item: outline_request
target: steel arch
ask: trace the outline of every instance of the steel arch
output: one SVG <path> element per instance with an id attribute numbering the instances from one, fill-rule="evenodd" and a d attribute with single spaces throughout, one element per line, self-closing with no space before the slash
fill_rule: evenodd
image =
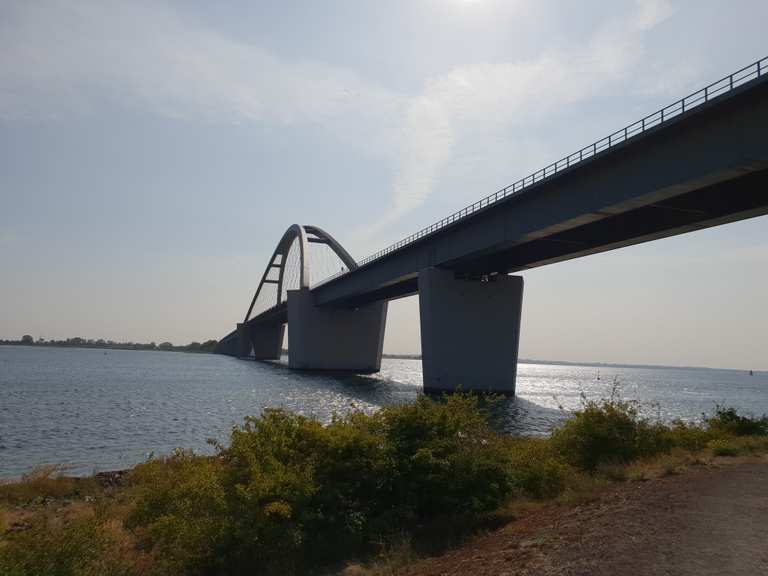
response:
<path id="1" fill-rule="evenodd" d="M 289 252 L 294 241 L 299 241 L 300 263 L 300 289 L 310 288 L 310 268 L 308 244 L 311 242 L 316 243 L 322 243 L 328 245 L 350 271 L 357 268 L 357 264 L 348 252 L 329 234 L 317 226 L 292 224 L 286 231 L 280 240 L 262 276 L 244 319 L 244 323 L 248 322 L 258 297 L 265 283 L 272 283 L 277 285 L 276 298 L 273 307 L 277 306 L 281 303 L 285 266 Z M 269 273 L 274 268 L 279 268 L 277 279 L 269 279 Z"/>

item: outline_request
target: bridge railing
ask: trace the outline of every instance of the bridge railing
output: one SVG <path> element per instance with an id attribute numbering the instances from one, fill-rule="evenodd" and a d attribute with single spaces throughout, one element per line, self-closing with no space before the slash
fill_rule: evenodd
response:
<path id="1" fill-rule="evenodd" d="M 361 260 L 359 266 L 366 265 L 437 231 L 511 195 L 515 194 L 560 172 L 607 151 L 647 131 L 665 123 L 684 113 L 728 92 L 768 72 L 768 57 L 765 57 L 627 126 L 511 184 L 387 247 Z M 324 283 L 344 274 L 340 273 L 325 279 Z"/>
<path id="2" fill-rule="evenodd" d="M 430 235 L 491 205 L 505 198 L 522 191 L 558 173 L 575 166 L 584 161 L 606 152 L 619 145 L 633 138 L 670 121 L 684 113 L 725 94 L 752 80 L 768 73 L 768 57 L 765 57 L 686 96 L 652 113 L 533 173 L 414 233 L 359 261 L 358 266 L 363 266 L 403 248 L 420 239 Z M 334 274 L 313 285 L 314 288 L 341 276 L 348 274 L 347 270 Z"/>

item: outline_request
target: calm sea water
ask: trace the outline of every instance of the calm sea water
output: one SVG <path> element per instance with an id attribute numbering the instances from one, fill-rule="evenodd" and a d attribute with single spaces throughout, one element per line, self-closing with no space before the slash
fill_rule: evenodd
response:
<path id="1" fill-rule="evenodd" d="M 231 427 L 248 415 L 257 415 L 264 407 L 279 407 L 325 419 L 355 407 L 371 412 L 380 406 L 414 399 L 421 389 L 421 361 L 384 359 L 382 372 L 372 376 L 323 375 L 294 372 L 281 365 L 238 360 L 223 356 L 157 352 L 43 348 L 0 346 L 0 477 L 13 479 L 42 464 L 62 464 L 70 475 L 129 467 L 146 459 L 151 454 L 166 454 L 178 446 L 211 453 L 207 438 L 225 440 Z M 614 378 L 619 380 L 623 398 L 640 400 L 646 413 L 665 419 L 698 419 L 702 412 L 711 412 L 715 403 L 725 403 L 755 414 L 768 413 L 768 373 L 757 371 L 752 378 L 744 371 L 543 364 L 519 364 L 517 397 L 506 400 L 497 408 L 500 424 L 507 432 L 517 434 L 544 434 L 562 420 L 569 410 L 579 407 L 582 395 L 595 399 L 609 396 Z"/>

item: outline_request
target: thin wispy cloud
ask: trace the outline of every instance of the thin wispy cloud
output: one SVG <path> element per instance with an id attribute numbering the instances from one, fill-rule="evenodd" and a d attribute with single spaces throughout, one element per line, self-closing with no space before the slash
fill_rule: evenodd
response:
<path id="1" fill-rule="evenodd" d="M 584 46 L 574 49 L 548 52 L 533 60 L 475 64 L 458 68 L 425 83 L 424 91 L 409 102 L 405 131 L 394 184 L 392 209 L 373 229 L 383 228 L 425 202 L 433 191 L 440 175 L 452 158 L 453 145 L 462 138 L 493 139 L 523 123 L 532 126 L 543 121 L 556 109 L 586 100 L 626 79 L 644 54 L 644 34 L 673 14 L 672 5 L 662 0 L 640 0 L 624 18 L 605 21 Z"/>
<path id="2" fill-rule="evenodd" d="M 398 97 L 360 81 L 352 72 L 310 60 L 288 62 L 254 45 L 235 41 L 185 18 L 161 4 L 115 0 L 71 2 L 21 3 L 5 8 L 0 29 L 0 115 L 6 119 L 55 117 L 74 112 L 87 112 L 90 105 L 106 96 L 165 116 L 213 122 L 263 121 L 290 124 L 309 123 L 328 124 L 340 115 L 371 116 L 390 113 L 399 101 Z"/>
<path id="3" fill-rule="evenodd" d="M 644 36 L 673 13 L 672 5 L 663 0 L 639 0 L 625 15 L 600 23 L 586 43 L 576 49 L 554 50 L 525 61 L 485 62 L 458 67 L 426 80 L 419 94 L 401 94 L 367 82 L 350 70 L 313 60 L 286 60 L 255 45 L 231 39 L 160 4 L 114 0 L 72 2 L 20 3 L 3 7 L 0 28 L 0 120 L 51 119 L 71 114 L 87 114 L 99 100 L 112 99 L 124 105 L 183 120 L 223 123 L 257 122 L 290 125 L 317 125 L 359 148 L 386 159 L 391 164 L 392 190 L 387 214 L 361 232 L 370 240 L 399 218 L 426 202 L 452 158 L 457 142 L 467 139 L 496 139 L 522 124 L 533 126 L 560 107 L 583 101 L 624 80 L 644 54 Z M 525 7 L 518 7 L 522 19 Z"/>

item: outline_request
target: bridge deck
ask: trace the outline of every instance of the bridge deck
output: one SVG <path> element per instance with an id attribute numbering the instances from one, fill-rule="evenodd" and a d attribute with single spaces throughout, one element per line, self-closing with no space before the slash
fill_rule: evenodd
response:
<path id="1" fill-rule="evenodd" d="M 737 89 L 673 118 L 577 165 L 564 169 L 524 190 L 490 204 L 364 264 L 357 269 L 312 289 L 318 305 L 359 305 L 376 300 L 395 298 L 415 293 L 417 272 L 432 265 L 470 275 L 513 272 L 768 213 L 768 79 L 763 75 Z"/>

